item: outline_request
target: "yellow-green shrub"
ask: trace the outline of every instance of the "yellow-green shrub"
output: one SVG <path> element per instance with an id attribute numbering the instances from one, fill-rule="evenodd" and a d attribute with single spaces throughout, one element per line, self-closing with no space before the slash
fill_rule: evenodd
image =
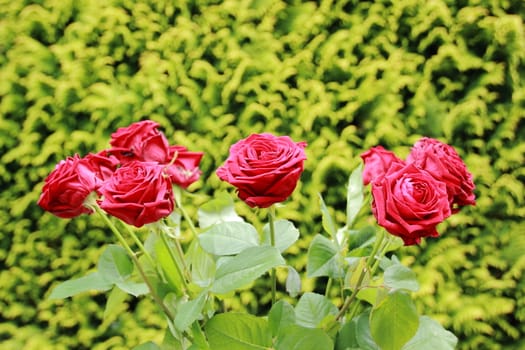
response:
<path id="1" fill-rule="evenodd" d="M 517 349 L 524 346 L 524 216 L 525 91 L 523 75 L 525 70 L 524 3 L 520 1 L 447 0 L 367 1 L 330 1 L 232 0 L 220 1 L 116 0 L 110 1 L 82 0 L 16 1 L 0 0 L 0 233 L 0 341 L 8 347 L 23 349 L 124 349 L 157 336 L 162 323 L 148 300 L 128 300 L 130 312 L 102 321 L 104 295 L 85 295 L 63 303 L 46 301 L 48 290 L 55 282 L 85 273 L 95 263 L 103 243 L 113 240 L 101 223 L 86 217 L 65 221 L 50 216 L 35 205 L 43 180 L 58 161 L 78 151 L 81 155 L 107 147 L 108 135 L 118 127 L 147 117 L 160 123 L 171 141 L 207 153 L 202 163 L 203 179 L 194 189 L 196 205 L 217 188 L 226 188 L 213 173 L 226 157 L 230 145 L 250 133 L 268 131 L 308 141 L 308 160 L 301 184 L 280 214 L 300 223 L 304 236 L 297 249 L 305 248 L 310 237 L 319 230 L 317 192 L 322 192 L 328 204 L 344 209 L 344 197 L 340 190 L 362 151 L 379 143 L 401 154 L 407 154 L 410 145 L 422 135 L 433 136 L 455 146 L 474 175 L 477 186 L 478 206 L 464 210 L 441 228 L 444 236 L 407 250 L 405 261 L 413 264 L 423 286 L 417 297 L 418 305 L 458 335 L 460 349 Z M 238 298 L 250 309 L 261 307 L 251 291 Z M 243 215 L 258 216 L 240 205 Z"/>

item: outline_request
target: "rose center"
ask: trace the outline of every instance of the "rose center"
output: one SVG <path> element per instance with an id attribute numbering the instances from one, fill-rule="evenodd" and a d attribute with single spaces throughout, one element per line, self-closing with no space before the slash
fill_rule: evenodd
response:
<path id="1" fill-rule="evenodd" d="M 403 190 L 403 196 L 411 198 L 416 201 L 420 203 L 425 203 L 427 196 L 427 186 L 423 183 L 414 181 L 413 179 L 409 179 L 404 183 Z"/>

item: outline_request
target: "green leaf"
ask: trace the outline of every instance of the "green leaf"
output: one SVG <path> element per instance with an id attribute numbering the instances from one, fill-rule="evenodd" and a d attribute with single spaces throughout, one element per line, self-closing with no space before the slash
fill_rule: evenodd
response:
<path id="1" fill-rule="evenodd" d="M 176 328 L 182 332 L 186 330 L 193 322 L 197 320 L 201 317 L 202 311 L 207 299 L 207 291 L 202 291 L 195 299 L 191 300 L 185 302 L 180 304 L 177 308 L 177 313 L 174 320 L 174 324 Z"/>
<path id="2" fill-rule="evenodd" d="M 261 318 L 249 314 L 233 313 L 225 313 L 216 315 L 205 324 L 205 331 L 211 349 L 216 350 L 262 350 L 270 348 L 272 344 L 272 336 L 267 321 Z"/>
<path id="3" fill-rule="evenodd" d="M 277 336 L 279 332 L 287 326 L 295 324 L 296 320 L 295 313 L 293 306 L 284 300 L 280 300 L 273 305 L 268 315 L 268 320 L 270 329 L 273 336 Z"/>
<path id="4" fill-rule="evenodd" d="M 368 285 L 370 278 L 370 273 L 367 268 L 366 263 L 367 259 L 363 257 L 364 258 L 351 258 L 352 262 L 347 270 L 346 275 L 344 281 L 344 288 L 351 289 L 353 290 L 360 287 Z M 361 276 L 362 273 L 365 276 Z"/>
<path id="5" fill-rule="evenodd" d="M 400 237 L 394 236 L 390 236 L 389 238 L 389 242 L 385 252 L 389 252 L 394 251 L 404 246 L 404 242 L 403 241 Z"/>
<path id="6" fill-rule="evenodd" d="M 154 238 L 152 238 L 155 252 L 156 259 L 162 270 L 164 277 L 168 284 L 170 288 L 170 290 L 174 292 L 179 296 L 183 295 L 182 288 L 183 284 L 182 277 L 179 272 L 172 258 L 168 248 L 164 243 L 160 237 L 156 234 Z"/>
<path id="7" fill-rule="evenodd" d="M 293 223 L 287 220 L 276 220 L 275 223 L 275 245 L 282 253 L 297 241 L 300 235 L 298 230 Z M 271 241 L 270 236 L 270 228 L 268 223 L 263 228 L 263 244 L 269 245 Z"/>
<path id="8" fill-rule="evenodd" d="M 453 333 L 443 328 L 439 323 L 427 316 L 421 316 L 419 319 L 419 327 L 414 337 L 407 343 L 403 346 L 402 350 L 452 350 L 456 347 L 458 339 Z"/>
<path id="9" fill-rule="evenodd" d="M 192 281 L 197 285 L 203 288 L 210 286 L 213 281 L 215 276 L 216 266 L 215 262 L 212 255 L 203 250 L 198 240 L 193 240 L 188 251 L 188 259 L 191 263 L 191 269 Z"/>
<path id="10" fill-rule="evenodd" d="M 217 267 L 216 278 L 212 286 L 211 291 L 215 293 L 222 294 L 229 292 L 247 285 L 272 268 L 286 264 L 284 260 L 277 248 L 269 246 L 259 246 L 246 249 L 236 256 L 229 259 Z"/>
<path id="11" fill-rule="evenodd" d="M 370 226 L 366 226 L 359 230 L 351 230 L 349 236 L 350 240 L 349 245 L 350 255 L 354 255 L 350 252 L 352 251 L 361 248 L 371 247 L 375 241 L 376 235 L 376 231 L 374 227 Z"/>
<path id="12" fill-rule="evenodd" d="M 124 248 L 118 245 L 109 244 L 101 255 L 98 261 L 98 270 L 102 277 L 106 279 L 109 282 L 114 283 L 123 282 L 129 278 L 133 272 L 134 266 L 132 261 Z"/>
<path id="13" fill-rule="evenodd" d="M 206 336 L 200 324 L 197 321 L 192 324 L 191 329 L 191 333 L 193 338 L 193 342 L 192 347 L 195 347 L 195 350 L 209 350 L 209 345 L 207 341 Z"/>
<path id="14" fill-rule="evenodd" d="M 360 349 L 357 340 L 357 322 L 355 318 L 353 320 L 344 324 L 338 333 L 336 337 L 336 341 L 334 350 L 356 350 Z"/>
<path id="15" fill-rule="evenodd" d="M 236 221 L 243 221 L 243 219 L 235 212 L 234 203 L 230 195 L 225 192 L 217 193 L 214 198 L 201 206 L 198 211 L 198 220 L 200 228 L 206 228 L 218 223 Z"/>
<path id="16" fill-rule="evenodd" d="M 80 293 L 91 291 L 105 291 L 109 290 L 113 287 L 113 283 L 108 282 L 99 272 L 95 272 L 79 278 L 69 280 L 62 282 L 54 287 L 51 293 L 48 298 L 51 299 L 60 299 L 67 298 Z"/>
<path id="17" fill-rule="evenodd" d="M 303 327 L 296 325 L 292 325 L 285 328 L 280 332 L 276 342 L 275 349 L 278 350 L 333 350 L 334 347 L 332 339 L 322 330 Z"/>
<path id="18" fill-rule="evenodd" d="M 319 200 L 320 208 L 322 216 L 322 225 L 324 229 L 330 236 L 330 237 L 335 238 L 335 237 L 337 230 L 336 226 L 332 217 L 320 193 L 319 196 Z"/>
<path id="19" fill-rule="evenodd" d="M 127 297 L 127 293 L 118 288 L 113 288 L 109 294 L 104 311 L 103 318 L 104 322 L 111 321 L 115 319 L 120 313 L 122 311 L 121 308 L 125 301 Z"/>
<path id="20" fill-rule="evenodd" d="M 148 341 L 148 342 L 141 344 L 132 348 L 132 350 L 161 350 L 161 348 L 156 344 L 154 342 Z"/>
<path id="21" fill-rule="evenodd" d="M 308 250 L 307 257 L 307 276 L 311 277 L 328 276 L 334 278 L 339 278 L 344 276 L 344 272 L 342 268 L 342 263 L 339 262 L 340 257 L 338 253 L 338 248 L 332 241 L 325 237 L 318 234 L 313 239 Z"/>
<path id="22" fill-rule="evenodd" d="M 363 191 L 364 187 L 362 178 L 362 174 L 363 166 L 361 162 L 358 167 L 352 172 L 349 178 L 347 190 L 347 207 L 346 211 L 347 217 L 346 225 L 349 229 L 351 227 L 363 205 L 364 197 L 364 193 Z"/>
<path id="23" fill-rule="evenodd" d="M 417 281 L 415 272 L 409 268 L 403 265 L 399 264 L 394 264 L 386 269 L 384 273 L 384 284 L 388 287 L 394 289 L 403 289 L 412 291 L 416 291 L 419 289 L 419 285 Z"/>
<path id="24" fill-rule="evenodd" d="M 371 282 L 368 287 L 365 287 L 359 290 L 357 297 L 360 300 L 367 301 L 370 305 L 374 305 L 378 303 L 388 294 L 389 290 L 383 286 L 382 279 L 378 279 Z"/>
<path id="25" fill-rule="evenodd" d="M 390 293 L 375 307 L 372 310 L 370 318 L 370 328 L 373 339 L 382 350 L 399 350 L 416 334 L 419 324 L 419 317 L 417 313 L 415 305 L 409 295 L 399 290 Z"/>
<path id="26" fill-rule="evenodd" d="M 374 341 L 371 334 L 370 324 L 369 320 L 370 316 L 370 312 L 366 312 L 359 315 L 356 319 L 356 339 L 360 350 L 381 350 Z"/>
<path id="27" fill-rule="evenodd" d="M 121 290 L 136 297 L 142 295 L 148 294 L 150 292 L 146 283 L 142 282 L 136 282 L 130 279 L 125 280 L 127 281 L 117 282 L 116 284 Z"/>
<path id="28" fill-rule="evenodd" d="M 338 311 L 337 307 L 328 299 L 324 296 L 319 294 L 309 292 L 302 295 L 295 308 L 296 324 L 305 327 L 314 328 L 318 327 L 325 317 L 329 315 L 336 315 Z"/>
<path id="29" fill-rule="evenodd" d="M 219 256 L 232 255 L 239 253 L 245 249 L 251 247 L 258 246 L 259 242 L 259 236 L 256 229 L 250 224 L 243 222 L 223 222 L 213 226 L 207 231 L 198 236 L 202 248 L 209 253 Z"/>
<path id="30" fill-rule="evenodd" d="M 293 267 L 289 266 L 288 267 L 288 273 L 285 286 L 286 290 L 289 294 L 290 296 L 295 298 L 301 291 L 302 284 L 301 282 L 301 278 L 299 274 Z"/>
<path id="31" fill-rule="evenodd" d="M 181 342 L 173 333 L 175 332 L 174 327 L 173 327 L 171 322 L 169 322 L 164 334 L 164 337 L 161 345 L 161 349 L 164 350 L 185 350 L 185 348 Z M 183 337 L 178 336 L 181 338 Z"/>
<path id="32" fill-rule="evenodd" d="M 179 211 L 179 210 L 176 209 L 171 212 L 171 214 L 166 217 L 165 218 L 166 225 L 164 228 L 164 233 L 167 233 L 168 236 L 175 239 L 180 239 L 181 237 L 181 226 L 182 216 Z"/>

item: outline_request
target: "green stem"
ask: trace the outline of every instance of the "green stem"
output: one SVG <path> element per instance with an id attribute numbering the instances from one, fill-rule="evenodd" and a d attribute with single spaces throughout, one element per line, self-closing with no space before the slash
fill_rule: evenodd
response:
<path id="1" fill-rule="evenodd" d="M 186 262 L 186 261 L 182 247 L 179 240 L 178 239 L 174 239 L 175 243 L 176 251 L 181 261 L 184 274 L 188 281 L 191 281 L 191 273 Z"/>
<path id="2" fill-rule="evenodd" d="M 198 234 L 197 230 L 191 218 L 188 213 L 185 209 L 182 203 L 181 196 L 182 198 L 182 190 L 179 186 L 174 186 L 174 194 L 175 200 L 177 207 L 180 211 L 183 217 L 187 223 L 193 235 L 193 238 L 197 238 Z"/>
<path id="3" fill-rule="evenodd" d="M 135 233 L 128 225 L 124 225 L 128 233 L 132 238 L 135 243 L 139 248 L 139 249 L 146 257 L 151 265 L 155 267 L 155 263 L 153 259 L 149 253 L 144 246 L 141 240 L 139 239 Z"/>
<path id="4" fill-rule="evenodd" d="M 130 257 L 133 261 L 139 272 L 144 281 L 148 287 L 150 293 L 157 304 L 163 311 L 167 315 L 170 320 L 174 320 L 174 315 L 169 310 L 155 291 L 136 255 L 124 238 L 120 232 L 107 216 L 96 204 L 90 207 L 99 214 L 103 219 L 110 229 L 115 235 L 120 243 L 125 249 L 128 253 Z"/>
<path id="5" fill-rule="evenodd" d="M 336 320 L 338 320 L 343 316 L 354 300 L 355 300 L 360 289 L 361 284 L 363 281 L 366 274 L 366 272 L 367 268 L 365 267 L 360 273 L 357 283 L 356 287 L 353 291 L 351 295 L 346 298 L 344 303 L 343 305 L 336 316 Z"/>
<path id="6" fill-rule="evenodd" d="M 187 223 L 193 236 L 193 239 L 197 237 L 198 233 L 193 221 L 184 207 L 182 203 L 182 197 L 183 191 L 179 186 L 174 186 L 174 194 L 175 202 L 182 215 L 184 219 Z M 191 281 L 191 274 L 184 258 L 184 252 L 180 243 L 179 239 L 174 239 L 175 241 L 176 249 L 183 267 L 184 274 L 182 276 L 188 279 L 188 281 Z"/>
<path id="7" fill-rule="evenodd" d="M 366 275 L 367 271 L 371 273 L 369 277 L 372 277 L 374 271 L 372 264 L 376 258 L 377 253 L 383 245 L 383 241 L 385 240 L 385 234 L 383 230 L 379 231 L 379 236 L 376 240 L 372 251 L 368 258 L 367 258 L 365 266 L 360 272 L 356 286 L 351 295 L 346 298 L 339 312 L 336 316 L 337 320 L 341 318 L 346 312 L 356 298 L 359 291 L 360 291 L 361 285 Z M 380 253 L 385 254 L 385 249 L 382 249 Z M 377 257 L 377 261 L 379 261 L 381 257 Z M 353 309 L 355 312 L 356 308 Z"/>
<path id="8" fill-rule="evenodd" d="M 159 234 L 161 238 L 161 240 L 165 247 L 168 251 L 169 255 L 179 274 L 183 283 L 185 292 L 186 291 L 188 291 L 188 284 L 186 280 L 186 277 L 183 270 L 181 268 L 178 260 L 174 253 L 172 248 L 169 243 L 164 232 L 160 231 Z M 183 255 L 180 259 L 184 259 Z"/>
<path id="9" fill-rule="evenodd" d="M 325 290 L 325 296 L 328 297 L 329 297 L 329 292 L 332 286 L 333 280 L 331 277 L 329 278 L 328 279 L 327 284 Z"/>
<path id="10" fill-rule="evenodd" d="M 366 262 L 366 266 L 369 270 L 371 268 L 372 264 L 373 261 L 376 260 L 376 256 L 378 252 L 382 246 L 385 238 L 385 233 L 382 229 L 378 232 L 379 238 L 378 236 L 376 240 L 373 249 Z M 379 261 L 381 257 L 377 257 L 377 261 Z"/>
<path id="11" fill-rule="evenodd" d="M 275 208 L 272 204 L 269 209 L 269 217 L 270 239 L 270 243 L 272 247 L 275 247 Z M 276 300 L 276 283 L 277 285 L 276 276 L 276 268 L 272 268 L 271 271 L 271 295 L 272 305 L 275 304 Z"/>
<path id="12" fill-rule="evenodd" d="M 92 206 L 92 207 L 103 219 L 113 233 L 117 238 L 121 245 L 123 246 L 130 256 L 135 256 L 135 253 L 131 248 L 120 232 L 113 223 L 101 209 L 96 205 Z"/>
<path id="13" fill-rule="evenodd" d="M 140 274 L 142 278 L 146 284 L 152 296 L 155 301 L 163 311 L 170 320 L 174 320 L 175 316 L 167 307 L 162 300 L 159 295 L 155 292 L 150 280 L 149 279 L 146 274 L 139 262 L 139 261 L 135 255 L 133 255 L 132 258 L 135 263 Z"/>
<path id="14" fill-rule="evenodd" d="M 350 320 L 354 318 L 357 313 L 358 310 L 360 309 L 361 303 L 355 303 L 352 308 L 348 314 L 348 319 Z"/>
<path id="15" fill-rule="evenodd" d="M 383 236 L 387 238 L 382 241 L 383 245 L 381 249 L 380 250 L 378 257 L 379 257 L 374 263 L 370 270 L 371 275 L 374 275 L 380 265 L 381 259 L 386 253 L 387 250 L 389 246 L 392 241 L 392 236 L 390 235 L 385 235 Z"/>

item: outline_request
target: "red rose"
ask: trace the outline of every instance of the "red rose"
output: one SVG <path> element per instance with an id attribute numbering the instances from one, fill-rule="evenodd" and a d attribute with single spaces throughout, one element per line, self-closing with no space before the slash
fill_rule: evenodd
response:
<path id="1" fill-rule="evenodd" d="M 473 182 L 471 173 L 469 173 L 463 161 L 453 147 L 434 139 L 424 137 L 416 142 L 407 158 L 407 162 L 427 171 L 436 179 L 446 184 L 451 209 L 453 213 L 457 212 L 462 206 L 471 205 L 475 205 L 475 194 L 473 193 L 475 186 Z"/>
<path id="2" fill-rule="evenodd" d="M 129 224 L 140 227 L 145 224 L 155 222 L 164 217 L 168 216 L 173 210 L 174 206 L 172 190 L 172 185 L 168 177 L 164 172 L 164 167 L 155 162 L 143 162 L 135 161 L 126 164 L 116 170 L 111 178 L 103 184 L 99 191 L 103 195 L 103 199 L 99 203 L 100 207 L 108 213 L 120 219 Z"/>
<path id="3" fill-rule="evenodd" d="M 118 167 L 119 163 L 118 159 L 113 156 L 108 154 L 107 151 L 102 151 L 95 154 L 91 153 L 84 157 L 85 162 L 87 167 L 94 173 L 96 181 L 96 189 L 98 189 L 102 184 L 104 182 L 110 178 Z"/>
<path id="4" fill-rule="evenodd" d="M 145 140 L 160 133 L 158 129 L 159 124 L 153 121 L 149 120 L 137 122 L 126 127 L 118 128 L 117 131 L 112 134 L 110 144 L 113 147 L 123 149 L 127 149 L 132 152 L 134 152 L 136 146 L 141 144 Z"/>
<path id="5" fill-rule="evenodd" d="M 380 226 L 384 227 L 387 231 L 393 235 L 401 237 L 406 245 L 419 244 L 421 237 L 435 237 L 439 235 L 435 227 L 449 216 L 451 212 L 445 183 L 437 180 L 429 173 L 416 167 L 412 164 L 408 164 L 403 167 L 391 167 L 381 176 L 372 181 L 372 211 Z"/>
<path id="6" fill-rule="evenodd" d="M 393 152 L 386 150 L 381 146 L 376 146 L 365 152 L 361 154 L 361 158 L 362 158 L 364 162 L 363 177 L 363 181 L 364 185 L 367 185 L 376 178 L 383 174 L 392 166 L 404 166 L 404 161 L 398 158 Z"/>
<path id="7" fill-rule="evenodd" d="M 186 188 L 200 178 L 201 172 L 199 168 L 199 164 L 203 156 L 203 152 L 191 152 L 182 146 L 175 145 L 169 147 L 168 160 L 169 167 L 168 165 L 167 171 L 173 184 L 177 185 L 183 188 Z"/>
<path id="8" fill-rule="evenodd" d="M 131 125 L 125 128 L 119 128 L 116 133 L 112 134 L 112 139 L 110 143 L 113 147 L 109 152 L 115 155 L 124 164 L 134 161 L 156 162 L 160 164 L 168 166 L 167 171 L 173 184 L 181 187 L 186 188 L 200 178 L 201 172 L 198 166 L 203 156 L 203 152 L 191 152 L 181 145 L 170 146 L 164 134 L 156 128 L 160 125 L 152 121 L 142 121 Z"/>
<path id="9" fill-rule="evenodd" d="M 262 134 L 253 134 L 247 138 L 239 141 L 231 146 L 229 156 L 224 165 L 217 169 L 217 174 L 221 180 L 228 182 L 237 188 L 239 197 L 251 207 L 265 208 L 287 199 L 295 188 L 303 170 L 306 157 L 304 150 L 305 142 L 294 142 L 287 136 L 278 137 L 267 133 Z"/>
<path id="10" fill-rule="evenodd" d="M 168 157 L 169 145 L 167 140 L 164 134 L 160 132 L 157 128 L 159 124 L 150 120 L 147 120 L 131 124 L 127 127 L 117 129 L 117 131 L 111 135 L 110 145 L 112 146 L 110 152 L 118 158 L 123 163 L 125 163 L 137 160 L 144 161 L 155 161 L 161 163 L 165 162 Z"/>
<path id="11" fill-rule="evenodd" d="M 91 210 L 84 206 L 84 202 L 90 193 L 96 189 L 97 185 L 97 181 L 96 177 L 85 160 L 75 155 L 59 162 L 54 169 L 45 180 L 41 195 L 37 203 L 42 208 L 61 218 L 70 218 L 75 217 L 83 213 L 91 213 Z"/>

